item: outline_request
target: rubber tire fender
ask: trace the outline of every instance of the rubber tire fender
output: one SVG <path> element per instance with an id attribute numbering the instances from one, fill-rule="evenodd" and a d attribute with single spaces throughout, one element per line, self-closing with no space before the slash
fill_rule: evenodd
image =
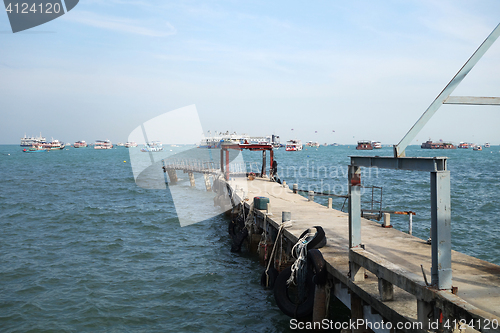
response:
<path id="1" fill-rule="evenodd" d="M 315 226 L 312 228 L 316 228 L 316 233 L 314 237 L 307 245 L 307 250 L 315 249 L 320 248 L 326 245 L 326 238 L 325 233 L 322 227 L 320 226 Z M 305 235 L 311 231 L 311 229 L 307 229 L 299 236 L 299 240 L 300 239 L 305 236 Z"/>
<path id="2" fill-rule="evenodd" d="M 290 299 L 288 295 L 288 290 L 287 281 L 291 274 L 291 266 L 281 272 L 276 279 L 274 286 L 274 295 L 276 303 L 282 312 L 290 317 L 299 319 L 311 315 L 313 311 L 314 303 L 315 286 L 312 280 L 312 274 L 308 273 L 306 281 L 308 289 L 305 301 L 297 306 Z"/>
<path id="3" fill-rule="evenodd" d="M 307 255 L 308 271 L 314 272 L 313 279 L 313 283 L 317 285 L 324 285 L 327 281 L 327 272 L 326 263 L 323 257 L 321 252 L 317 249 L 309 250 Z"/>

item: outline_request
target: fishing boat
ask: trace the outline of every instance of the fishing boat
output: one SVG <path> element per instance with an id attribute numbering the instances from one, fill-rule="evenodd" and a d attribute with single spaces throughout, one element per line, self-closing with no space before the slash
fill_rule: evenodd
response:
<path id="1" fill-rule="evenodd" d="M 84 141 L 78 141 L 74 143 L 73 147 L 76 148 L 88 147 L 88 144 Z"/>
<path id="2" fill-rule="evenodd" d="M 373 150 L 374 149 L 381 149 L 382 147 L 381 142 L 376 141 L 372 141 Z"/>
<path id="3" fill-rule="evenodd" d="M 94 149 L 112 149 L 113 147 L 113 146 L 110 140 L 96 140 L 94 144 Z"/>
<path id="4" fill-rule="evenodd" d="M 141 148 L 141 151 L 144 152 L 158 152 L 163 150 L 163 147 L 161 142 L 159 141 L 152 141 L 150 142 L 145 144 L 143 148 Z"/>
<path id="5" fill-rule="evenodd" d="M 287 151 L 299 151 L 303 149 L 303 146 L 300 140 L 288 140 L 285 149 Z"/>
<path id="6" fill-rule="evenodd" d="M 485 149 L 486 148 L 490 148 L 491 147 L 490 142 L 489 144 L 488 142 L 484 144 Z"/>
<path id="7" fill-rule="evenodd" d="M 137 147 L 139 145 L 135 142 L 126 142 L 125 145 L 126 149 L 127 148 Z"/>
<path id="8" fill-rule="evenodd" d="M 36 144 L 46 143 L 46 138 L 41 136 L 41 132 L 39 137 L 27 137 L 25 133 L 25 135 L 22 139 L 21 137 L 21 142 L 20 146 L 23 147 L 31 147 Z"/>
<path id="9" fill-rule="evenodd" d="M 482 151 L 482 147 L 479 145 L 477 145 L 473 147 L 473 150 L 476 151 Z"/>
<path id="10" fill-rule="evenodd" d="M 356 149 L 359 150 L 373 150 L 373 148 L 372 141 L 362 140 L 357 142 L 357 146 Z"/>

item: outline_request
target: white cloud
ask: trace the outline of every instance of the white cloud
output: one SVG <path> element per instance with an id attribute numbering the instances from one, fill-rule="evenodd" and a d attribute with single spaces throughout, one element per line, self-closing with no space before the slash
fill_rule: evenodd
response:
<path id="1" fill-rule="evenodd" d="M 154 37 L 162 37 L 176 34 L 177 32 L 175 28 L 170 23 L 166 22 L 163 23 L 164 27 L 160 28 L 156 27 L 145 27 L 143 22 L 136 20 L 106 15 L 102 15 L 86 11 L 78 11 L 64 17 L 67 20 L 90 26 L 126 33 Z"/>

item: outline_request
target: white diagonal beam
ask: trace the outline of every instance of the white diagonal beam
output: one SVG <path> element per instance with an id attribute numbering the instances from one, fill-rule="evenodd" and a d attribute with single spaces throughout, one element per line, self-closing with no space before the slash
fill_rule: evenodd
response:
<path id="1" fill-rule="evenodd" d="M 499 23 L 492 32 L 479 47 L 442 91 L 403 138 L 394 148 L 395 157 L 401 157 L 405 156 L 405 150 L 409 143 L 411 142 L 449 96 L 481 58 L 500 35 L 500 25 Z"/>

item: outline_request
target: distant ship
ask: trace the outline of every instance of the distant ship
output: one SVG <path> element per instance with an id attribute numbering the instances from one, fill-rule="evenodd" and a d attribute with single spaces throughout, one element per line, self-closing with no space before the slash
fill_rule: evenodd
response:
<path id="1" fill-rule="evenodd" d="M 316 147 L 316 148 L 320 146 L 321 145 L 317 142 L 313 141 L 308 141 L 306 144 L 307 147 Z"/>
<path id="2" fill-rule="evenodd" d="M 163 150 L 163 147 L 161 142 L 159 141 L 152 141 L 147 143 L 143 146 L 145 147 L 140 149 L 143 152 L 158 152 Z"/>
<path id="3" fill-rule="evenodd" d="M 112 149 L 113 147 L 113 146 L 110 140 L 96 140 L 96 141 L 94 144 L 94 149 Z"/>
<path id="4" fill-rule="evenodd" d="M 46 142 L 46 138 L 41 136 L 41 132 L 39 137 L 27 137 L 25 133 L 25 135 L 22 139 L 21 137 L 21 142 L 20 146 L 23 147 L 30 147 L 37 144 L 41 144 Z"/>
<path id="5" fill-rule="evenodd" d="M 361 140 L 363 141 L 358 141 L 356 149 L 359 150 L 373 150 L 373 148 L 372 141 L 371 141 Z"/>
<path id="6" fill-rule="evenodd" d="M 458 148 L 463 149 L 467 149 L 469 148 L 469 144 L 465 142 L 460 142 L 458 146 Z"/>
<path id="7" fill-rule="evenodd" d="M 287 151 L 299 151 L 303 149 L 303 146 L 300 140 L 288 140 L 285 149 Z"/>
<path id="8" fill-rule="evenodd" d="M 75 148 L 79 148 L 86 147 L 89 145 L 84 141 L 79 141 L 75 142 L 73 146 Z"/>
<path id="9" fill-rule="evenodd" d="M 135 142 L 126 142 L 125 145 L 126 149 L 127 148 L 137 147 L 139 145 Z"/>
<path id="10" fill-rule="evenodd" d="M 374 149 L 381 149 L 382 147 L 382 146 L 381 142 L 376 141 L 372 141 L 372 145 Z"/>
<path id="11" fill-rule="evenodd" d="M 433 142 L 430 140 L 427 141 L 421 144 L 421 148 L 424 149 L 456 149 L 456 145 L 455 147 L 452 143 L 442 142 Z"/>

